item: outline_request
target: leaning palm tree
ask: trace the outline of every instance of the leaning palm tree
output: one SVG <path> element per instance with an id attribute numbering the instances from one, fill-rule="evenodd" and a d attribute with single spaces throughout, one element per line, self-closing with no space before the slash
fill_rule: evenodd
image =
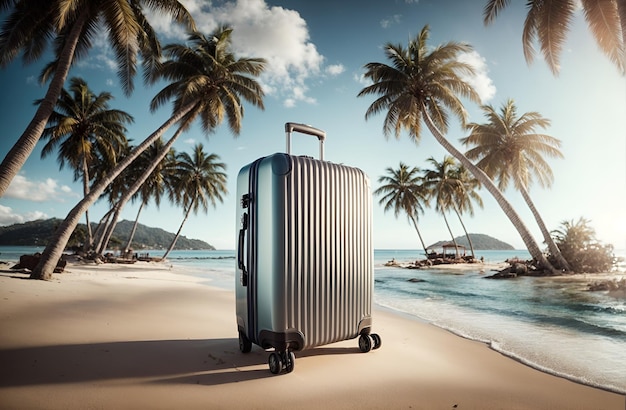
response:
<path id="1" fill-rule="evenodd" d="M 589 1 L 571 0 L 531 0 L 526 2 L 528 11 L 523 30 L 522 39 L 524 54 L 527 62 L 530 63 L 534 60 L 535 50 L 532 44 L 539 40 L 542 54 L 554 74 L 559 74 L 559 58 L 565 42 L 566 35 L 579 4 L 581 4 L 584 16 L 600 48 L 617 67 L 622 74 L 626 73 L 626 0 Z M 489 24 L 494 21 L 500 11 L 509 4 L 510 0 L 489 0 L 484 9 L 484 23 Z"/>
<path id="2" fill-rule="evenodd" d="M 137 194 L 133 198 L 139 197 L 140 203 L 134 223 L 122 253 L 126 254 L 130 248 L 135 234 L 141 212 L 148 203 L 153 200 L 158 209 L 160 206 L 161 200 L 167 190 L 166 182 L 171 174 L 175 172 L 176 158 L 175 150 L 171 148 L 164 159 L 160 161 L 148 178 L 141 186 Z M 159 156 L 163 149 L 163 144 L 162 140 L 158 140 L 135 161 L 130 168 L 132 168 L 134 174 L 140 174 L 140 171 L 146 168 Z"/>
<path id="3" fill-rule="evenodd" d="M 452 174 L 453 178 L 459 181 L 457 188 L 453 193 L 454 197 L 452 207 L 456 214 L 463 229 L 470 248 L 471 255 L 474 260 L 475 256 L 475 252 L 472 241 L 461 216 L 463 213 L 467 213 L 473 217 L 474 213 L 473 203 L 476 203 L 479 207 L 483 207 L 482 199 L 476 190 L 480 188 L 480 182 L 469 173 L 466 168 L 459 164 L 459 165 L 452 170 Z"/>
<path id="4" fill-rule="evenodd" d="M 204 131 L 210 134 L 226 118 L 231 131 L 235 136 L 240 133 L 243 114 L 242 98 L 257 107 L 263 109 L 263 95 L 262 86 L 254 79 L 264 71 L 265 60 L 260 58 L 236 58 L 230 50 L 230 36 L 232 29 L 220 28 L 213 35 L 206 37 L 199 33 L 192 33 L 189 38 L 189 45 L 169 45 L 163 50 L 169 59 L 163 63 L 153 77 L 154 81 L 161 79 L 171 82 L 151 101 L 151 108 L 155 110 L 170 99 L 174 99 L 172 116 L 139 145 L 112 170 L 108 177 L 92 187 L 89 195 L 71 210 L 44 251 L 39 264 L 31 274 L 32 278 L 45 279 L 50 277 L 70 235 L 82 214 L 98 197 L 107 186 L 140 154 L 156 141 L 173 125 L 178 124 L 178 128 L 170 140 L 176 139 L 182 131 L 188 129 L 194 120 L 199 117 Z"/>
<path id="5" fill-rule="evenodd" d="M 209 203 L 215 207 L 217 200 L 223 201 L 222 195 L 227 193 L 226 183 L 227 175 L 222 171 L 226 169 L 226 164 L 218 162 L 219 158 L 216 154 L 207 155 L 202 144 L 197 144 L 194 148 L 193 157 L 184 152 L 177 155 L 177 172 L 172 174 L 173 199 L 182 204 L 185 210 L 184 218 L 170 246 L 163 256 L 164 260 L 173 249 L 185 223 L 192 210 L 196 215 L 199 210 L 207 213 Z"/>
<path id="6" fill-rule="evenodd" d="M 162 163 L 171 150 L 174 143 L 183 131 L 182 127 L 179 127 L 174 134 L 165 145 L 158 143 L 158 150 L 149 162 L 145 163 L 145 167 L 141 168 L 137 165 L 133 166 L 134 162 L 120 175 L 123 177 L 123 183 L 119 180 L 111 185 L 117 187 L 117 199 L 113 202 L 111 218 L 107 222 L 106 228 L 103 232 L 103 236 L 100 241 L 99 245 L 96 249 L 96 253 L 101 255 L 105 252 L 119 219 L 121 212 L 129 201 L 135 197 L 135 196 L 147 182 L 154 172 Z"/>
<path id="7" fill-rule="evenodd" d="M 369 63 L 365 65 L 366 70 L 365 77 L 374 83 L 362 89 L 358 96 L 379 95 L 366 111 L 365 118 L 368 119 L 374 115 L 386 110 L 387 114 L 384 121 L 383 132 L 386 137 L 393 133 L 398 139 L 402 130 L 406 129 L 411 139 L 417 143 L 420 140 L 423 122 L 437 141 L 480 181 L 483 186 L 491 193 L 519 233 L 529 252 L 543 267 L 554 270 L 547 260 L 526 226 L 502 193 L 483 171 L 476 166 L 445 138 L 444 134 L 448 128 L 448 109 L 457 116 L 463 124 L 467 122 L 467 114 L 459 97 L 465 97 L 478 103 L 480 98 L 472 86 L 462 79 L 462 75 L 475 72 L 471 66 L 459 60 L 459 54 L 471 51 L 471 46 L 463 43 L 450 42 L 432 49 L 428 48 L 429 27 L 425 26 L 415 39 L 411 40 L 407 49 L 400 45 L 386 44 L 385 49 L 386 56 L 392 61 L 392 66 L 381 63 Z"/>
<path id="8" fill-rule="evenodd" d="M 472 160 L 478 160 L 477 166 L 498 183 L 499 190 L 505 191 L 512 180 L 515 189 L 520 192 L 531 211 L 541 231 L 550 252 L 556 259 L 561 268 L 569 271 L 569 266 L 553 239 L 529 194 L 529 188 L 535 180 L 541 187 L 550 187 L 553 181 L 553 174 L 549 164 L 543 157 L 560 158 L 564 157 L 559 149 L 561 143 L 557 138 L 534 131 L 538 128 L 545 129 L 551 122 L 536 112 L 527 112 L 519 116 L 513 99 L 509 99 L 502 107 L 499 113 L 491 104 L 481 107 L 488 121 L 483 124 L 471 123 L 467 125 L 470 135 L 460 140 L 463 144 L 472 147 L 465 155 Z"/>
<path id="9" fill-rule="evenodd" d="M 99 31 L 107 33 L 109 42 L 115 52 L 118 65 L 118 75 L 126 93 L 130 94 L 133 89 L 133 78 L 136 72 L 137 58 L 139 54 L 147 73 L 158 65 L 160 57 L 160 45 L 155 32 L 143 13 L 145 7 L 155 12 L 171 16 L 177 22 L 184 23 L 191 29 L 195 29 L 194 20 L 178 0 L 97 0 L 91 1 L 63 0 L 36 1 L 32 0 L 1 0 L 0 10 L 10 10 L 0 29 L 0 66 L 5 67 L 21 53 L 26 64 L 39 59 L 44 53 L 50 40 L 54 38 L 54 50 L 55 60 L 44 69 L 41 78 L 43 84 L 51 77 L 50 85 L 31 122 L 0 164 L 0 197 L 2 196 L 35 147 L 54 108 L 72 64 L 79 58 L 86 55 Z"/>
<path id="10" fill-rule="evenodd" d="M 384 204 L 384 212 L 394 209 L 394 215 L 397 219 L 401 211 L 405 213 L 413 225 L 416 231 L 426 257 L 427 253 L 427 249 L 418 226 L 418 215 L 424 212 L 424 206 L 428 206 L 427 193 L 423 186 L 419 175 L 420 171 L 417 167 L 408 168 L 410 167 L 400 161 L 398 169 L 386 168 L 387 175 L 379 177 L 378 182 L 383 184 L 373 192 L 374 194 L 382 196 L 378 203 Z"/>
<path id="11" fill-rule="evenodd" d="M 442 162 L 438 162 L 435 158 L 431 157 L 426 160 L 433 166 L 433 168 L 423 170 L 423 174 L 424 186 L 429 195 L 429 198 L 435 201 L 435 210 L 443 216 L 447 228 L 455 248 L 455 256 L 458 257 L 458 245 L 445 214 L 456 207 L 455 202 L 457 194 L 461 188 L 461 181 L 455 177 L 455 168 L 457 164 L 453 157 L 445 155 Z"/>
<path id="12" fill-rule="evenodd" d="M 178 98 L 174 103 L 175 111 L 180 100 L 180 93 L 189 98 L 187 93 L 198 99 L 197 104 L 186 113 L 175 133 L 163 147 L 159 155 L 154 158 L 151 164 L 138 175 L 134 182 L 123 194 L 115 205 L 115 209 L 102 246 L 98 251 L 102 253 L 112 234 L 122 209 L 130 199 L 136 193 L 167 154 L 179 136 L 190 127 L 195 118 L 200 116 L 206 132 L 211 132 L 223 118 L 225 108 L 231 130 L 238 134 L 243 112 L 238 99 L 234 101 L 229 95 L 233 91 L 240 93 L 248 100 L 254 102 L 259 95 L 256 91 L 262 93 L 257 83 L 245 76 L 240 76 L 235 82 L 229 77 L 235 72 L 259 68 L 250 66 L 250 64 L 263 64 L 263 59 L 243 59 L 237 60 L 229 50 L 232 28 L 220 27 L 209 38 L 199 33 L 190 33 L 189 40 L 194 44 L 193 48 L 188 46 L 174 45 L 167 46 L 164 51 L 171 59 L 163 63 L 159 71 L 154 73 L 154 79 L 161 77 L 172 80 L 179 79 L 179 81 L 167 86 L 155 96 L 150 106 L 154 111 L 164 102 L 172 98 Z M 234 89 L 217 90 L 216 96 L 224 96 L 224 102 L 214 96 L 216 86 L 228 85 Z M 188 78 L 189 75 L 198 77 Z"/>
<path id="13" fill-rule="evenodd" d="M 109 108 L 109 101 L 114 97 L 109 93 L 105 92 L 95 95 L 83 79 L 75 77 L 70 80 L 69 90 L 63 89 L 57 103 L 57 110 L 52 113 L 48 125 L 41 136 L 48 141 L 42 149 L 41 155 L 42 159 L 58 150 L 57 159 L 62 170 L 67 162 L 73 168 L 75 180 L 82 179 L 83 195 L 88 195 L 92 178 L 89 170 L 102 158 L 115 162 L 117 153 L 126 143 L 126 124 L 133 122 L 133 116 L 123 111 Z M 88 213 L 85 211 L 87 230 L 87 243 L 92 243 L 92 233 Z"/>

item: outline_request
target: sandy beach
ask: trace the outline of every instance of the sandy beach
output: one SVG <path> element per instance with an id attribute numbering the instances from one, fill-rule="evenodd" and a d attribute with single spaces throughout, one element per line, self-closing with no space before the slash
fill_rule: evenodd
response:
<path id="1" fill-rule="evenodd" d="M 201 278 L 178 274 L 167 264 L 141 262 L 131 265 L 93 265 L 69 264 L 64 273 L 47 282 L 26 280 L 29 275 L 3 271 L 0 278 L 0 409 L 236 409 L 240 408 L 283 409 L 331 408 L 428 409 L 626 409 L 626 398 L 621 395 L 579 384 L 538 371 L 497 353 L 484 344 L 471 341 L 415 319 L 380 308 L 374 310 L 374 331 L 382 336 L 382 348 L 365 354 L 360 352 L 355 339 L 296 353 L 295 371 L 291 374 L 271 375 L 267 365 L 268 353 L 255 346 L 250 354 L 240 354 L 238 346 L 233 292 L 208 286 Z"/>

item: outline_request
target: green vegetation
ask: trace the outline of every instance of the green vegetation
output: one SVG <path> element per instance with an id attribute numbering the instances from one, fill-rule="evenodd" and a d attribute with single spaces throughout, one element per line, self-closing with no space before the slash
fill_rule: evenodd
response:
<path id="1" fill-rule="evenodd" d="M 186 153 L 182 153 L 176 156 L 176 171 L 173 175 L 173 179 L 170 185 L 171 191 L 175 197 L 176 202 L 181 204 L 186 211 L 180 226 L 174 238 L 163 257 L 164 259 L 174 249 L 182 229 L 191 211 L 195 214 L 200 210 L 207 213 L 209 203 L 215 207 L 217 201 L 223 202 L 222 194 L 227 192 L 226 184 L 228 175 L 222 171 L 226 169 L 226 164 L 218 162 L 219 156 L 212 154 L 208 155 L 204 152 L 202 144 L 196 144 L 192 157 Z"/>
<path id="2" fill-rule="evenodd" d="M 595 238 L 595 230 L 590 227 L 590 221 L 582 217 L 577 221 L 563 221 L 560 228 L 552 232 L 554 238 L 563 255 L 570 265 L 572 271 L 579 273 L 598 273 L 611 271 L 615 263 L 615 258 L 612 245 L 603 245 Z"/>
<path id="3" fill-rule="evenodd" d="M 428 193 L 421 183 L 420 169 L 415 167 L 410 168 L 405 164 L 400 162 L 399 167 L 396 171 L 390 167 L 386 168 L 387 175 L 379 177 L 378 182 L 383 184 L 373 194 L 383 196 L 378 202 L 384 206 L 384 212 L 394 209 L 394 216 L 397 218 L 402 211 L 412 223 L 417 233 L 424 252 L 427 253 L 427 249 L 418 226 L 419 214 L 424 213 L 424 208 L 428 203 Z"/>
<path id="4" fill-rule="evenodd" d="M 47 246 L 55 230 L 63 220 L 55 218 L 46 220 L 40 220 L 0 227 L 0 246 Z M 133 242 L 131 246 L 134 250 L 143 249 L 165 249 L 173 242 L 174 234 L 158 228 L 153 228 L 138 224 Z M 177 240 L 175 249 L 211 250 L 216 248 L 203 241 L 195 239 L 189 239 L 181 235 Z M 129 236 L 134 222 L 124 220 L 117 224 L 111 244 L 119 244 Z M 86 229 L 85 224 L 79 224 L 74 232 L 71 241 L 67 243 L 69 247 L 80 245 L 85 237 Z M 92 224 L 92 229 L 97 225 Z"/>

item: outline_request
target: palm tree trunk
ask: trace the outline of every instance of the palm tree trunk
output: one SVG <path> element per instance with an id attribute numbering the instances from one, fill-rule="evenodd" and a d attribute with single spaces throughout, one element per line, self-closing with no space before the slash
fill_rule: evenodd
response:
<path id="1" fill-rule="evenodd" d="M 449 224 L 445 215 L 445 212 L 441 211 L 443 212 L 441 212 L 445 222 L 447 228 L 451 237 L 453 244 L 455 248 L 455 259 L 458 258 L 458 246 L 455 239 L 453 232 L 452 232 Z M 445 260 L 445 249 L 443 252 L 444 258 Z"/>
<path id="2" fill-rule="evenodd" d="M 549 262 L 544 255 L 528 229 L 512 206 L 493 182 L 484 172 L 470 161 L 445 138 L 434 124 L 427 111 L 426 107 L 422 106 L 422 111 L 425 119 L 425 123 L 436 140 L 467 169 L 475 176 L 492 195 L 510 221 L 517 230 L 532 257 L 539 263 L 540 267 L 547 269 L 554 274 L 558 274 L 558 272 Z"/>
<path id="3" fill-rule="evenodd" d="M 103 244 L 107 246 L 114 229 L 118 221 L 120 213 L 127 203 L 136 193 L 150 176 L 153 171 L 166 156 L 175 142 L 182 132 L 182 128 L 178 128 L 177 130 L 167 143 L 163 146 L 162 150 L 157 157 L 152 162 L 150 166 L 144 170 L 143 174 L 141 174 L 129 188 L 115 205 L 115 210 L 112 221 L 106 233 Z M 100 254 L 103 250 L 99 250 Z"/>
<path id="4" fill-rule="evenodd" d="M 132 228 L 126 245 L 123 250 L 122 254 L 124 255 L 127 254 L 130 248 L 138 225 L 138 221 L 142 210 L 146 202 L 142 201 L 138 210 L 136 218 Z"/>
<path id="5" fill-rule="evenodd" d="M 105 214 L 101 219 L 96 230 L 94 234 L 94 241 L 92 249 L 97 253 L 101 245 L 107 228 L 108 228 L 113 210 L 113 208 L 108 211 Z"/>
<path id="6" fill-rule="evenodd" d="M 59 57 L 56 69 L 47 91 L 33 118 L 21 136 L 9 151 L 0 165 L 0 197 L 2 197 L 13 179 L 22 167 L 34 149 L 41 136 L 49 118 L 53 111 L 70 69 L 73 60 L 76 47 L 87 18 L 87 12 L 83 12 L 71 28 Z"/>
<path id="7" fill-rule="evenodd" d="M 529 207 L 542 233 L 545 242 L 548 246 L 548 248 L 553 256 L 557 259 L 557 261 L 561 268 L 567 270 L 565 271 L 570 271 L 570 266 L 561 253 L 560 250 L 552 238 L 541 216 L 535 206 L 526 188 L 523 186 L 519 188 L 525 201 Z"/>
<path id="8" fill-rule="evenodd" d="M 121 210 L 125 204 L 120 205 L 121 199 L 113 206 L 112 211 L 110 219 L 108 221 L 105 229 L 100 240 L 98 248 L 96 248 L 96 253 L 101 256 L 106 250 L 108 246 L 114 230 L 117 224 Z"/>
<path id="9" fill-rule="evenodd" d="M 469 244 L 472 257 L 472 259 L 475 259 L 475 254 L 473 244 L 465 226 L 461 217 L 461 215 L 456 206 L 455 205 L 454 209 L 457 216 L 461 224 Z"/>
<path id="10" fill-rule="evenodd" d="M 90 193 L 85 197 L 71 210 L 50 239 L 49 243 L 44 250 L 41 256 L 39 263 L 32 272 L 30 277 L 34 279 L 50 280 L 55 267 L 61 257 L 69 239 L 82 215 L 91 205 L 97 201 L 101 194 L 112 181 L 136 158 L 159 138 L 163 135 L 166 130 L 181 119 L 185 115 L 194 107 L 195 102 L 191 102 L 177 112 L 139 145 L 130 152 L 130 154 L 117 164 L 106 177 L 92 187 Z"/>
<path id="11" fill-rule="evenodd" d="M 88 209 L 85 213 L 85 217 L 87 230 L 87 235 L 88 233 L 87 239 L 83 245 L 83 251 L 88 251 L 92 245 L 93 241 L 93 235 L 90 223 Z M 82 165 L 83 169 L 83 185 L 84 197 L 89 193 L 89 173 L 87 161 L 85 156 L 83 155 Z"/>
<path id="12" fill-rule="evenodd" d="M 164 261 L 169 254 L 174 248 L 177 240 L 188 217 L 190 212 L 193 207 L 193 203 L 197 200 L 195 196 L 194 199 L 187 209 L 185 213 L 185 216 L 170 246 L 163 256 L 162 259 Z"/>
<path id="13" fill-rule="evenodd" d="M 422 237 L 420 230 L 419 230 L 416 218 L 414 216 L 410 216 L 410 218 L 418 235 L 420 241 L 425 254 L 425 258 L 429 257 L 428 256 L 428 252 Z"/>

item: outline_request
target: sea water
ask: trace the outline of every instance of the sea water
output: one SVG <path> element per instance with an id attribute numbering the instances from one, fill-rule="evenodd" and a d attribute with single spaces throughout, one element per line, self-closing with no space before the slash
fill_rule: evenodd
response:
<path id="1" fill-rule="evenodd" d="M 376 250 L 374 254 L 375 274 L 374 302 L 378 305 L 408 314 L 466 338 L 486 343 L 495 350 L 540 370 L 579 382 L 626 395 L 626 299 L 611 296 L 606 292 L 588 292 L 582 282 L 565 278 L 546 278 L 526 277 L 504 280 L 490 280 L 484 278 L 492 273 L 477 264 L 475 269 L 467 270 L 408 269 L 384 266 L 387 261 L 407 262 L 423 258 L 423 252 L 404 250 Z M 176 267 L 177 272 L 204 278 L 208 284 L 234 290 L 236 255 L 235 251 L 177 251 L 170 253 L 166 262 Z M 510 251 L 476 251 L 476 258 L 482 257 L 486 263 L 499 263 L 511 258 L 530 259 L 527 250 Z M 30 247 L 0 247 L 0 260 L 15 261 L 22 254 L 43 250 Z M 623 263 L 615 275 L 616 280 L 626 276 Z M 164 251 L 155 250 L 148 253 L 155 257 L 162 256 Z M 626 252 L 618 251 L 617 256 L 625 256 Z"/>

